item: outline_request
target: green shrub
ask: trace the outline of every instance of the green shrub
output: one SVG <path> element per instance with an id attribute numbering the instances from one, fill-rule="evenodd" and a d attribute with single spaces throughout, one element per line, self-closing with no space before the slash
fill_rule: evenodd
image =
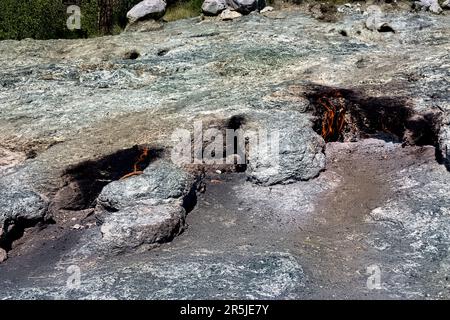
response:
<path id="1" fill-rule="evenodd" d="M 182 19 L 189 18 L 197 16 L 201 14 L 201 7 L 203 3 L 203 0 L 189 0 L 171 4 L 169 2 L 166 14 L 164 16 L 164 20 L 168 21 L 172 21 Z"/>
<path id="2" fill-rule="evenodd" d="M 36 0 L 32 1 L 24 0 L 0 0 L 0 39 L 12 38 L 12 39 L 35 38 L 48 38 L 65 36 L 67 28 L 65 28 L 65 9 L 60 0 Z"/>
<path id="3" fill-rule="evenodd" d="M 0 40 L 9 39 L 17 39 L 32 38 L 39 39 L 92 37 L 100 35 L 98 21 L 99 10 L 98 5 L 98 0 L 84 0 L 72 1 L 78 3 L 81 9 L 81 30 L 70 31 L 65 24 L 69 15 L 66 11 L 69 4 L 63 4 L 63 0 L 0 0 Z M 126 16 L 127 11 L 141 0 L 114 0 L 114 7 L 111 30 L 116 33 L 123 29 L 127 23 Z"/>

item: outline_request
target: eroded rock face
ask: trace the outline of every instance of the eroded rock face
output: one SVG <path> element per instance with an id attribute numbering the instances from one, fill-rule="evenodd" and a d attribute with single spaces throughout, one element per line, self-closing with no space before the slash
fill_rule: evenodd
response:
<path id="1" fill-rule="evenodd" d="M 166 2 L 163 0 L 144 0 L 139 3 L 132 8 L 127 14 L 128 19 L 130 24 L 131 24 L 139 20 L 152 19 L 158 19 L 162 17 L 165 13 L 166 7 Z"/>

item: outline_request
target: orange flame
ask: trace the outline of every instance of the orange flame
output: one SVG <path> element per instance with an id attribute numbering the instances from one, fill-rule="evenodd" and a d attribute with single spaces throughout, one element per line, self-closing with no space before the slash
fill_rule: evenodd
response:
<path id="1" fill-rule="evenodd" d="M 120 180 L 125 179 L 132 176 L 143 174 L 143 171 L 139 169 L 138 165 L 146 160 L 149 154 L 149 148 L 145 147 L 144 147 L 141 154 L 138 158 L 133 167 L 133 172 L 127 174 L 120 178 Z"/>
<path id="2" fill-rule="evenodd" d="M 345 121 L 345 106 L 343 102 L 343 98 L 339 92 L 334 93 L 334 97 L 338 99 L 339 105 L 339 109 L 334 105 L 331 99 L 323 98 L 319 98 L 319 103 L 325 108 L 325 112 L 323 117 L 321 134 L 325 141 L 329 141 L 329 139 L 337 134 L 340 134 L 344 127 Z"/>

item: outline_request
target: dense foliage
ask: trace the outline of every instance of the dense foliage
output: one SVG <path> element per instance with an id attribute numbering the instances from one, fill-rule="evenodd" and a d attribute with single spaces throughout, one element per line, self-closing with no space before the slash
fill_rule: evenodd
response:
<path id="1" fill-rule="evenodd" d="M 0 40 L 7 39 L 17 39 L 32 38 L 39 39 L 62 38 L 73 38 L 94 36 L 105 33 L 113 33 L 118 31 L 126 25 L 126 12 L 135 4 L 140 0 L 28 0 L 0 0 Z M 70 14 L 67 13 L 67 7 L 72 4 L 80 5 L 81 11 L 81 30 L 76 30 L 72 31 L 67 28 L 66 22 Z M 109 13 L 112 16 L 105 20 L 110 24 L 107 28 L 102 28 L 100 16 L 101 8 L 105 3 L 109 3 L 112 9 Z"/>

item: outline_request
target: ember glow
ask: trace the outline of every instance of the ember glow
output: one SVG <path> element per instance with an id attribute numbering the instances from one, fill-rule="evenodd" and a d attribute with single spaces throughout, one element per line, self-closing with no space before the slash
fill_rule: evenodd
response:
<path id="1" fill-rule="evenodd" d="M 149 150 L 147 147 L 143 147 L 141 155 L 138 158 L 134 164 L 133 169 L 133 171 L 127 174 L 120 178 L 120 180 L 125 179 L 129 177 L 142 174 L 143 172 L 144 171 L 140 170 L 139 165 L 143 163 L 147 158 L 149 154 Z"/>
<path id="2" fill-rule="evenodd" d="M 329 141 L 334 138 L 337 139 L 342 131 L 345 123 L 345 112 L 346 110 L 344 100 L 342 96 L 339 92 L 335 92 L 331 98 L 326 98 L 324 97 L 319 99 L 319 102 L 325 109 L 322 122 L 322 127 L 321 134 L 325 141 Z M 339 104 L 336 108 L 336 101 Z"/>

